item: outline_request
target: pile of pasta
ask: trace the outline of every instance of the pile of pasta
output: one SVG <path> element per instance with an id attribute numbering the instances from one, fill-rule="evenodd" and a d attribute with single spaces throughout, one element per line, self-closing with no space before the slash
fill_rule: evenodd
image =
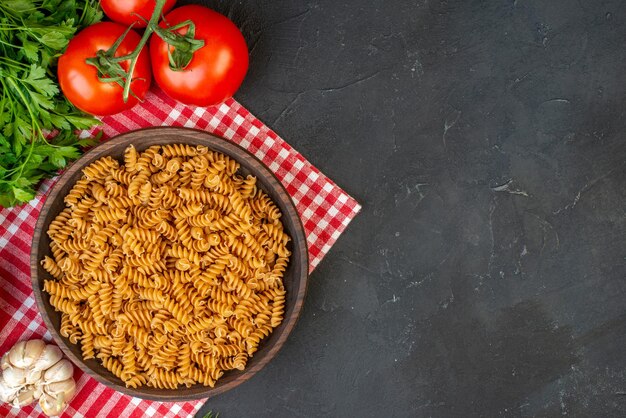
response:
<path id="1" fill-rule="evenodd" d="M 152 146 L 140 153 L 131 145 L 124 151 L 124 165 L 110 157 L 104 157 L 84 168 L 82 177 L 65 197 L 66 208 L 51 222 L 48 232 L 52 256 L 40 261 L 53 278 L 44 280 L 44 289 L 50 296 L 50 302 L 62 315 L 60 333 L 74 344 L 80 343 L 84 360 L 95 358 L 129 387 L 148 386 L 171 389 L 198 383 L 212 387 L 225 371 L 233 369 L 243 370 L 260 343 L 283 319 L 285 299 L 283 276 L 289 260 L 288 237 L 280 220 L 281 212 L 266 194 L 256 186 L 256 177 L 238 175 L 239 164 L 231 158 L 202 146 L 173 144 Z"/>

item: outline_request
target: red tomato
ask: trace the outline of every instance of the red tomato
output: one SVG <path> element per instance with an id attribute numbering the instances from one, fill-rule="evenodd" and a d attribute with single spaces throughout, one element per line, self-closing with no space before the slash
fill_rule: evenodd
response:
<path id="1" fill-rule="evenodd" d="M 101 82 L 98 78 L 98 70 L 94 66 L 87 64 L 84 60 L 96 56 L 97 50 L 106 50 L 125 32 L 127 28 L 119 24 L 111 22 L 101 22 L 85 28 L 71 40 L 64 54 L 58 60 L 58 79 L 62 91 L 72 104 L 84 111 L 91 114 L 104 116 L 121 112 L 132 107 L 145 97 L 151 82 L 151 73 L 149 57 L 145 47 L 140 54 L 135 68 L 131 85 L 131 90 L 137 98 L 131 94 L 127 102 L 123 102 L 123 88 L 115 82 Z M 121 56 L 131 53 L 139 43 L 140 37 L 137 33 L 131 30 L 121 43 L 116 52 L 115 56 Z M 121 66 L 127 71 L 130 61 L 122 61 Z"/>
<path id="2" fill-rule="evenodd" d="M 128 26 L 135 23 L 134 27 L 141 28 L 145 27 L 146 23 L 134 15 L 138 15 L 149 21 L 155 8 L 156 0 L 101 0 L 100 4 L 104 12 L 111 20 Z M 167 0 L 161 14 L 165 14 L 175 6 L 176 0 Z"/>
<path id="3" fill-rule="evenodd" d="M 150 50 L 152 67 L 155 79 L 163 91 L 171 97 L 183 103 L 200 106 L 207 106 L 219 103 L 232 96 L 242 83 L 248 68 L 248 51 L 246 43 L 239 29 L 226 17 L 205 7 L 194 5 L 189 5 L 175 9 L 167 15 L 161 23 L 161 27 L 173 26 L 186 20 L 195 22 L 195 38 L 204 40 L 204 46 L 195 52 L 188 66 L 183 71 L 173 71 L 170 67 L 168 56 L 168 44 L 155 34 L 151 36 Z M 184 27 L 177 31 L 184 35 L 188 28 Z"/>

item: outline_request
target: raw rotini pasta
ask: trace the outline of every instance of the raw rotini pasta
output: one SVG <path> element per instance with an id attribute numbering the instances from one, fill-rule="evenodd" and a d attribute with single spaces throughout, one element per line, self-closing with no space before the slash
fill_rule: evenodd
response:
<path id="1" fill-rule="evenodd" d="M 45 256 L 40 262 L 48 275 L 42 289 L 50 295 L 50 302 L 61 314 L 60 334 L 74 344 L 80 344 L 84 359 L 94 358 L 129 387 L 149 386 L 169 389 L 197 384 L 212 386 L 228 370 L 243 370 L 262 342 L 283 320 L 286 291 L 282 280 L 289 262 L 289 237 L 284 230 L 279 209 L 258 185 L 256 177 L 239 175 L 239 164 L 227 156 L 202 146 L 175 144 L 151 147 L 141 152 L 131 145 L 125 150 L 122 163 L 106 156 L 86 167 L 81 178 L 64 199 L 66 207 L 51 223 L 47 232 L 51 240 L 51 256 Z"/>

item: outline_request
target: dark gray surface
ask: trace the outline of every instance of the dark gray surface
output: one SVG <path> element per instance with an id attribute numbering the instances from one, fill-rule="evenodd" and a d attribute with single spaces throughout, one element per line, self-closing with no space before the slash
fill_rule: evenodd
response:
<path id="1" fill-rule="evenodd" d="M 211 409 L 224 417 L 515 417 L 519 416 L 626 417 L 625 197 L 626 145 L 626 3 L 622 0 L 556 0 L 276 1 L 205 2 L 229 14 L 243 29 L 252 49 L 250 73 L 236 98 L 363 204 L 364 209 L 313 275 L 302 317 L 286 346 L 265 370 L 235 390 L 208 401 L 199 416 Z"/>

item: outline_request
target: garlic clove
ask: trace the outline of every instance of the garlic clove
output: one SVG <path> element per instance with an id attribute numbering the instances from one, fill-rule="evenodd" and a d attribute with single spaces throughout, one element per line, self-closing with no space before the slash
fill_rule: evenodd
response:
<path id="1" fill-rule="evenodd" d="M 56 416 L 60 415 L 67 405 L 66 399 L 63 393 L 56 395 L 49 395 L 45 393 L 39 398 L 39 404 L 44 413 L 49 416 Z"/>
<path id="2" fill-rule="evenodd" d="M 4 380 L 3 375 L 0 375 L 0 401 L 7 403 L 11 403 L 17 395 L 21 388 L 21 386 L 13 387 L 8 386 Z"/>
<path id="3" fill-rule="evenodd" d="M 43 340 L 31 340 L 26 343 L 24 351 L 24 358 L 23 356 L 24 364 L 24 368 L 30 367 L 34 365 L 39 359 L 47 346 Z"/>
<path id="4" fill-rule="evenodd" d="M 33 403 L 36 399 L 34 395 L 35 394 L 35 390 L 34 386 L 27 386 L 21 390 L 13 400 L 12 405 L 16 407 L 22 407 Z"/>
<path id="5" fill-rule="evenodd" d="M 41 379 L 43 374 L 43 372 L 39 370 L 30 369 L 26 369 L 26 384 L 34 384 L 38 383 Z"/>
<path id="6" fill-rule="evenodd" d="M 14 366 L 20 368 L 24 368 L 24 354 L 26 343 L 26 341 L 21 341 L 17 343 L 9 350 L 8 355 L 9 362 Z"/>
<path id="7" fill-rule="evenodd" d="M 18 387 L 22 386 L 26 384 L 26 377 L 27 375 L 26 370 L 12 366 L 10 366 L 2 372 L 3 379 L 8 387 Z"/>
<path id="8" fill-rule="evenodd" d="M 76 388 L 76 384 L 73 378 L 70 378 L 65 380 L 45 385 L 44 390 L 47 394 L 52 395 L 56 395 L 62 393 L 65 395 L 65 399 L 68 400 L 72 398 L 74 394 Z"/>
<path id="9" fill-rule="evenodd" d="M 9 358 L 8 353 L 7 351 L 2 357 L 0 361 L 0 369 L 3 370 L 4 370 L 11 365 L 9 361 Z"/>
<path id="10" fill-rule="evenodd" d="M 36 370 L 44 370 L 48 369 L 57 363 L 63 356 L 62 351 L 57 346 L 53 345 L 47 345 L 43 350 L 35 363 L 34 362 L 33 368 Z"/>
<path id="11" fill-rule="evenodd" d="M 9 358 L 8 359 L 10 363 L 16 367 L 22 368 L 26 368 L 30 367 L 38 360 L 46 346 L 45 342 L 41 340 L 32 340 L 28 341 L 19 341 L 8 353 Z"/>
<path id="12" fill-rule="evenodd" d="M 59 361 L 44 372 L 44 381 L 48 384 L 65 380 L 72 377 L 73 371 L 73 367 L 70 361 L 65 359 Z"/>

